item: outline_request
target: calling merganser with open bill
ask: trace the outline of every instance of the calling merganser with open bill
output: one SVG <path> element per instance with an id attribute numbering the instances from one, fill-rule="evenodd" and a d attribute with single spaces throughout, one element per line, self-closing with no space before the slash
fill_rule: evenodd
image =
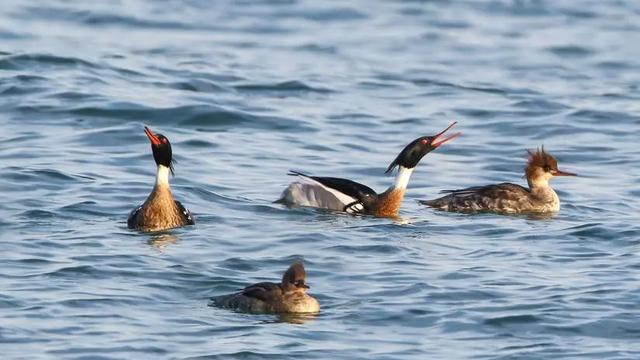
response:
<path id="1" fill-rule="evenodd" d="M 278 202 L 289 205 L 306 206 L 333 210 L 356 214 L 367 214 L 382 217 L 393 217 L 397 216 L 403 198 L 411 175 L 417 165 L 424 156 L 446 142 L 460 135 L 459 132 L 445 138 L 444 134 L 457 123 L 454 122 L 441 132 L 433 136 L 425 136 L 415 139 L 405 147 L 388 167 L 385 173 L 390 173 L 397 167 L 398 173 L 393 184 L 385 191 L 379 194 L 369 187 L 347 179 L 328 177 L 309 176 L 300 172 L 291 171 L 290 175 L 298 176 L 298 180 L 289 185 L 283 192 Z"/>

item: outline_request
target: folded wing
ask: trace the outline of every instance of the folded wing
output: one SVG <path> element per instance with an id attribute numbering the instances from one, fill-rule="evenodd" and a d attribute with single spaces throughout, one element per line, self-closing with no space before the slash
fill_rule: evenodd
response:
<path id="1" fill-rule="evenodd" d="M 281 287 L 277 284 L 269 282 L 264 282 L 251 285 L 245 288 L 242 292 L 243 295 L 252 298 L 258 299 L 264 301 L 268 301 L 268 299 L 273 299 L 282 295 L 282 291 Z"/>
<path id="2" fill-rule="evenodd" d="M 358 212 L 364 210 L 363 200 L 365 196 L 373 197 L 377 197 L 377 193 L 372 189 L 362 184 L 346 179 L 330 177 L 321 177 L 311 176 L 298 172 L 291 171 L 290 175 L 294 175 L 299 177 L 298 181 L 293 183 L 283 192 L 280 200 L 284 203 L 322 208 L 339 211 Z"/>
<path id="3" fill-rule="evenodd" d="M 450 190 L 443 190 L 442 193 L 448 193 L 445 196 L 431 200 L 421 200 L 420 203 L 428 206 L 448 211 L 495 211 L 509 213 L 514 213 L 527 208 L 530 201 L 530 192 L 528 189 L 516 184 L 508 183 L 501 183 L 492 185 L 471 187 L 462 189 Z"/>

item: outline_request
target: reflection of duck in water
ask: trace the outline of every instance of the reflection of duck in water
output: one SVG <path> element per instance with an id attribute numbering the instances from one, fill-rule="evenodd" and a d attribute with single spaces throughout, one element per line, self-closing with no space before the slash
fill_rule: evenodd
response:
<path id="1" fill-rule="evenodd" d="M 156 183 L 152 191 L 143 204 L 132 211 L 129 216 L 127 223 L 130 229 L 138 229 L 144 231 L 159 231 L 194 224 L 194 220 L 190 212 L 184 208 L 182 204 L 173 197 L 169 183 L 169 173 L 173 174 L 172 151 L 171 145 L 166 137 L 160 134 L 154 134 L 149 128 L 145 127 L 144 130 L 151 143 L 154 159 L 157 165 Z"/>
<path id="2" fill-rule="evenodd" d="M 453 126 L 455 122 L 435 136 L 426 136 L 416 139 L 405 147 L 391 164 L 385 172 L 389 173 L 398 167 L 398 174 L 393 185 L 381 194 L 377 194 L 374 190 L 362 184 L 346 179 L 339 178 L 310 176 L 297 172 L 291 172 L 291 175 L 296 175 L 300 178 L 291 184 L 283 192 L 278 202 L 293 205 L 306 206 L 353 213 L 367 214 L 382 217 L 393 217 L 397 216 L 410 176 L 417 165 L 424 156 L 446 142 L 456 137 L 459 133 L 443 138 L 444 133 Z"/>
<path id="3" fill-rule="evenodd" d="M 274 322 L 284 323 L 297 324 L 303 324 L 309 321 L 313 320 L 318 316 L 318 312 L 313 313 L 278 313 L 277 318 Z"/>
<path id="4" fill-rule="evenodd" d="M 310 288 L 305 282 L 306 273 L 302 262 L 294 262 L 284 274 L 280 283 L 264 282 L 251 285 L 246 287 L 240 292 L 228 295 L 219 296 L 212 298 L 210 305 L 220 307 L 232 309 L 240 311 L 266 313 L 315 313 L 319 312 L 320 308 L 318 301 L 305 292 Z"/>
<path id="5" fill-rule="evenodd" d="M 556 192 L 549 186 L 549 180 L 556 176 L 576 176 L 576 174 L 559 170 L 556 159 L 542 148 L 534 152 L 528 150 L 529 156 L 528 163 L 525 169 L 525 175 L 529 188 L 510 183 L 505 183 L 473 187 L 456 190 L 448 190 L 442 191 L 449 194 L 438 199 L 421 201 L 419 202 L 428 206 L 447 211 L 466 212 L 486 211 L 509 214 L 526 213 L 550 213 L 557 212 L 560 207 L 560 202 Z"/>
<path id="6" fill-rule="evenodd" d="M 174 235 L 169 233 L 161 233 L 151 237 L 147 242 L 147 243 L 155 248 L 160 251 L 163 251 L 168 245 L 177 243 L 179 238 Z"/>

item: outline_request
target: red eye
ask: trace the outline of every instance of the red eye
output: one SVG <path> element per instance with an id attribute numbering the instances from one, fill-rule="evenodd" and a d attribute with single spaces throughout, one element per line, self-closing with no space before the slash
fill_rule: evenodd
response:
<path id="1" fill-rule="evenodd" d="M 167 143 L 167 139 L 165 138 L 163 138 L 162 141 L 162 143 Z"/>
<path id="2" fill-rule="evenodd" d="M 423 145 L 427 145 L 429 141 L 426 139 L 422 139 L 421 142 Z"/>

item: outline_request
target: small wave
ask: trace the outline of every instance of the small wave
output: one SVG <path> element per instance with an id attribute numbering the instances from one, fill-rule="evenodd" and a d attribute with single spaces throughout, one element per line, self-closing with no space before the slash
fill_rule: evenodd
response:
<path id="1" fill-rule="evenodd" d="M 215 83 L 210 81 L 195 79 L 187 81 L 178 81 L 166 84 L 164 83 L 154 83 L 154 85 L 159 86 L 166 86 L 174 89 L 195 92 L 208 93 L 223 92 L 228 90 L 226 88 Z"/>
<path id="2" fill-rule="evenodd" d="M 266 128 L 274 130 L 305 131 L 310 131 L 314 129 L 303 121 L 280 117 L 254 114 L 237 110 L 230 110 L 209 105 L 188 105 L 169 108 L 153 108 L 131 103 L 113 102 L 100 107 L 90 106 L 85 106 L 68 109 L 58 107 L 54 108 L 46 106 L 20 106 L 20 111 L 70 114 L 78 116 L 149 122 L 150 123 L 189 126 L 212 131 L 235 126 L 243 126 L 251 128 Z"/>
<path id="3" fill-rule="evenodd" d="M 7 168 L 12 171 L 7 175 L 7 178 L 17 181 L 39 182 L 48 184 L 59 183 L 68 183 L 69 181 L 76 182 L 83 182 L 87 180 L 93 180 L 91 177 L 68 174 L 62 171 L 54 169 L 29 169 L 16 167 Z"/>
<path id="4" fill-rule="evenodd" d="M 303 82 L 293 80 L 295 81 L 288 81 L 276 83 L 258 84 L 242 84 L 234 86 L 235 89 L 240 91 L 261 92 L 312 92 L 324 94 L 334 92 L 328 89 L 315 87 L 308 85 Z"/>
<path id="5" fill-rule="evenodd" d="M 326 23 L 327 22 L 340 22 L 364 19 L 368 17 L 366 14 L 356 9 L 336 6 L 337 7 L 323 8 L 307 8 L 303 10 L 294 10 L 294 8 L 278 12 L 278 17 L 292 17 Z"/>
<path id="6" fill-rule="evenodd" d="M 488 325 L 504 327 L 505 326 L 517 324 L 525 324 L 538 322 L 541 320 L 539 317 L 532 315 L 524 314 L 522 315 L 514 315 L 499 317 L 490 318 L 485 320 L 484 323 Z"/>
<path id="7" fill-rule="evenodd" d="M 614 122 L 626 121 L 631 122 L 636 121 L 640 121 L 640 117 L 632 115 L 633 114 L 614 111 L 594 110 L 583 110 L 585 109 L 575 111 L 569 114 L 570 117 L 578 119 L 584 119 L 596 121 L 616 121 Z"/>
<path id="8" fill-rule="evenodd" d="M 568 45 L 566 46 L 554 46 L 547 48 L 548 51 L 560 57 L 567 58 L 579 58 L 586 57 L 593 54 L 593 51 L 590 49 L 585 47 L 573 45 Z"/>
<path id="9" fill-rule="evenodd" d="M 533 95 L 538 94 L 534 91 L 526 88 L 515 88 L 501 87 L 499 88 L 489 84 L 460 84 L 427 78 L 419 78 L 410 80 L 412 83 L 418 86 L 451 88 L 456 89 L 468 90 L 478 92 L 501 95 L 513 94 L 526 95 Z"/>
<path id="10" fill-rule="evenodd" d="M 540 110 L 548 110 L 548 114 L 556 113 L 563 110 L 569 109 L 570 107 L 561 103 L 550 100 L 540 99 L 529 99 L 515 102 L 512 106 L 525 109 Z"/>
<path id="11" fill-rule="evenodd" d="M 26 96 L 41 93 L 45 93 L 47 97 L 56 95 L 49 94 L 51 91 L 51 79 L 46 77 L 31 75 L 18 75 L 13 77 L 4 79 L 6 87 L 0 90 L 0 94 L 7 96 L 18 96 L 22 95 Z"/>
<path id="12" fill-rule="evenodd" d="M 200 24 L 196 25 L 184 22 L 169 20 L 160 20 L 155 17 L 143 18 L 126 14 L 120 14 L 104 12 L 98 12 L 91 10 L 75 9 L 53 6 L 41 6 L 37 7 L 31 6 L 24 6 L 24 16 L 28 16 L 31 19 L 44 19 L 48 21 L 54 20 L 68 23 L 69 22 L 84 24 L 92 26 L 115 26 L 148 29 L 164 29 L 187 30 L 205 27 L 206 26 L 211 28 L 212 24 Z"/>
<path id="13" fill-rule="evenodd" d="M 338 245 L 327 248 L 328 251 L 341 253 L 354 254 L 374 253 L 383 254 L 392 254 L 400 252 L 401 250 L 399 247 L 391 245 Z"/>
<path id="14" fill-rule="evenodd" d="M 44 68 L 55 67 L 71 67 L 76 68 L 81 67 L 95 69 L 99 68 L 99 66 L 91 62 L 77 58 L 47 54 L 21 54 L 17 55 L 10 55 L 0 58 L 0 69 L 5 70 L 27 70 L 32 71 Z"/>

